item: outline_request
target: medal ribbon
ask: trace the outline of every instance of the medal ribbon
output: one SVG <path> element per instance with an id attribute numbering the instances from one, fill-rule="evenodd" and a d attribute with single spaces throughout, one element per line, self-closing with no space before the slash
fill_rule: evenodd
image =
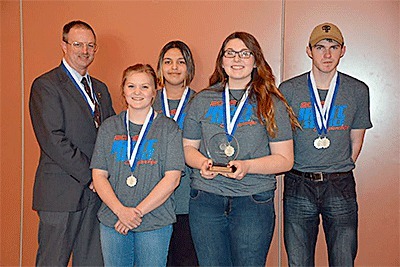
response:
<path id="1" fill-rule="evenodd" d="M 178 105 L 176 112 L 173 118 L 175 122 L 179 121 L 180 118 L 182 114 L 182 111 L 184 108 L 189 99 L 189 89 L 190 88 L 186 87 Z M 161 100 L 163 101 L 161 101 L 164 114 L 168 117 L 172 118 L 170 114 L 169 106 L 168 102 L 167 95 L 165 87 L 162 89 Z"/>
<path id="2" fill-rule="evenodd" d="M 325 101 L 323 107 L 322 106 L 320 98 L 313 73 L 311 70 L 308 77 L 308 84 L 309 88 L 313 114 L 314 116 L 314 120 L 318 134 L 320 135 L 324 134 L 326 135 L 328 131 L 329 125 L 329 120 L 331 116 L 334 104 L 339 86 L 340 81 L 337 70 L 331 81 Z"/>
<path id="3" fill-rule="evenodd" d="M 94 116 L 95 104 L 91 101 L 90 97 L 81 87 L 76 81 L 73 77 L 72 75 L 63 63 L 62 65 L 63 69 L 72 81 L 75 86 L 79 91 L 88 105 L 88 106 L 91 111 L 92 116 Z M 94 92 L 92 96 L 94 101 L 95 101 L 99 104 L 98 100 Z M 90 80 L 91 83 L 90 77 L 91 76 L 87 75 L 88 81 Z"/>
<path id="4" fill-rule="evenodd" d="M 130 136 L 129 125 L 129 110 L 127 110 L 126 114 L 126 118 L 127 140 L 127 157 L 129 160 L 129 164 L 131 168 L 131 170 L 132 174 L 136 166 L 137 161 L 139 157 L 136 155 L 140 155 L 141 150 L 142 146 L 142 140 L 144 140 L 150 128 L 154 118 L 154 114 L 153 109 L 151 106 L 150 109 L 146 117 L 139 134 L 138 139 L 134 146 L 132 148 L 132 141 Z"/>
<path id="5" fill-rule="evenodd" d="M 239 102 L 239 104 L 231 120 L 230 103 L 229 92 L 229 88 L 228 84 L 227 84 L 223 93 L 222 94 L 222 98 L 224 107 L 223 112 L 224 110 L 224 123 L 225 131 L 227 135 L 229 143 L 232 139 L 233 138 L 229 136 L 234 134 L 235 133 L 237 126 L 237 121 L 241 114 L 243 110 L 243 108 L 247 102 L 249 92 L 249 88 L 248 87 Z"/>

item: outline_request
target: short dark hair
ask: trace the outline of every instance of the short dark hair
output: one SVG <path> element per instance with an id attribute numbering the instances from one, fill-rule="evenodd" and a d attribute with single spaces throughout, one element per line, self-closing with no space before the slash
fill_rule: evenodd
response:
<path id="1" fill-rule="evenodd" d="M 74 20 L 76 21 L 72 21 L 64 25 L 63 29 L 62 38 L 63 41 L 66 42 L 68 41 L 68 35 L 71 29 L 75 27 L 90 30 L 93 34 L 96 41 L 96 35 L 92 27 L 87 23 L 80 20 Z"/>

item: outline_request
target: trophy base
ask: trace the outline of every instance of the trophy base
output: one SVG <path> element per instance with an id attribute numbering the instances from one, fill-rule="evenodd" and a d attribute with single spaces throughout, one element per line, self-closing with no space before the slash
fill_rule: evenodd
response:
<path id="1" fill-rule="evenodd" d="M 225 165 L 214 164 L 214 165 L 209 168 L 209 170 L 215 172 L 230 173 L 234 173 L 236 171 L 236 167 L 235 166 L 229 167 Z"/>

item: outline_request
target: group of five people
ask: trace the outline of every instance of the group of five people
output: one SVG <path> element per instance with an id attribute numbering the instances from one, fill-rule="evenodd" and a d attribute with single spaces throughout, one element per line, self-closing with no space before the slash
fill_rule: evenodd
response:
<path id="1" fill-rule="evenodd" d="M 72 253 L 72 265 L 81 266 L 264 266 L 275 227 L 274 194 L 277 174 L 285 173 L 284 210 L 285 245 L 290 266 L 313 266 L 320 214 L 322 215 L 330 265 L 353 266 L 357 250 L 357 205 L 353 170 L 363 142 L 365 130 L 371 127 L 368 88 L 364 83 L 337 71 L 337 66 L 346 49 L 340 29 L 330 23 L 324 23 L 314 28 L 306 52 L 313 62 L 311 71 L 284 82 L 278 88 L 271 68 L 265 59 L 260 45 L 254 36 L 245 32 L 234 32 L 225 39 L 219 51 L 208 88 L 197 92 L 189 87 L 196 72 L 193 57 L 188 46 L 181 41 L 170 41 L 161 49 L 156 72 L 149 64 L 136 64 L 123 70 L 121 92 L 127 108 L 115 116 L 110 95 L 105 84 L 88 75 L 88 67 L 93 61 L 97 48 L 95 33 L 89 24 L 81 21 L 72 21 L 64 26 L 61 46 L 65 55 L 59 67 L 39 77 L 33 82 L 30 99 L 31 119 L 41 152 L 34 188 L 33 207 L 39 214 L 39 245 L 36 264 L 66 266 Z M 218 168 L 213 152 L 222 154 L 227 160 L 222 168 Z"/>

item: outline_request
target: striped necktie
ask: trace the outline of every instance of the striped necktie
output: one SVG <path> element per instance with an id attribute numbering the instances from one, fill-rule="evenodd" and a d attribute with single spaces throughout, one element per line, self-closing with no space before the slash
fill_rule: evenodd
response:
<path id="1" fill-rule="evenodd" d="M 90 99 L 95 106 L 94 115 L 94 117 L 93 117 L 96 128 L 97 128 L 100 126 L 101 122 L 101 116 L 98 102 L 94 100 L 92 95 L 91 90 L 88 84 L 86 77 L 83 77 L 81 81 L 81 82 L 84 86 L 84 88 L 87 94 L 89 95 Z"/>

